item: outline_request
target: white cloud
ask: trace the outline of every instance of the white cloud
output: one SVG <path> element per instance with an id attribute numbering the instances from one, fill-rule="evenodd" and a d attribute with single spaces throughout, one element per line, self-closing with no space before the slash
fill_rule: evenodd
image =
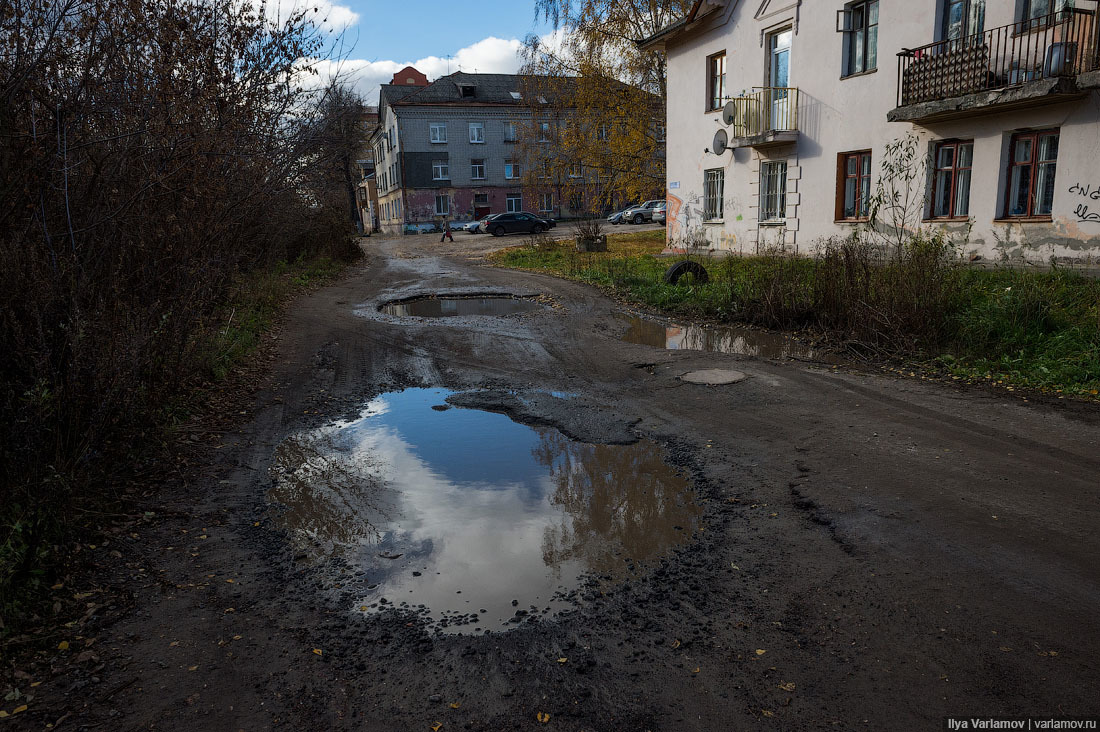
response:
<path id="1" fill-rule="evenodd" d="M 284 18 L 297 11 L 306 11 L 306 18 L 312 21 L 319 27 L 330 32 L 341 32 L 358 23 L 360 16 L 348 6 L 337 4 L 329 0 L 269 0 L 266 5 L 266 10 L 269 15 L 279 18 Z"/>
<path id="2" fill-rule="evenodd" d="M 450 58 L 432 56 L 410 61 L 348 59 L 341 61 L 321 61 L 314 65 L 319 73 L 318 81 L 323 82 L 338 74 L 349 80 L 365 97 L 369 104 L 377 104 L 379 85 L 390 82 L 396 72 L 407 66 L 413 66 L 432 80 L 456 71 L 487 73 L 516 73 L 522 64 L 521 52 L 523 45 L 520 40 L 489 37 L 459 50 Z"/>

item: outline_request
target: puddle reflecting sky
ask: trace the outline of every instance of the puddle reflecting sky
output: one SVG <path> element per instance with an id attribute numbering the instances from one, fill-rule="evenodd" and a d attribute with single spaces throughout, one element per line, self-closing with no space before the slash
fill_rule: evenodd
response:
<path id="1" fill-rule="evenodd" d="M 387 304 L 380 308 L 383 313 L 396 316 L 407 317 L 411 316 L 432 318 L 482 315 L 491 316 L 502 316 L 532 311 L 542 306 L 532 300 L 508 297 L 427 298 Z"/>
<path id="2" fill-rule="evenodd" d="M 620 340 L 628 342 L 672 350 L 690 350 L 754 356 L 779 359 L 797 358 L 827 362 L 834 360 L 829 354 L 789 339 L 779 334 L 729 326 L 712 326 L 704 327 L 661 322 L 623 313 L 615 313 L 616 319 L 626 323 L 628 328 Z"/>
<path id="3" fill-rule="evenodd" d="M 272 498 L 287 507 L 281 521 L 317 559 L 340 553 L 356 573 L 364 606 L 381 603 L 426 605 L 435 619 L 448 618 L 448 630 L 498 629 L 520 609 L 559 610 L 566 603 L 551 599 L 558 590 L 576 588 L 578 576 L 589 571 L 626 576 L 626 557 L 643 562 L 657 557 L 689 538 L 700 514 L 687 480 L 663 462 L 661 447 L 645 441 L 626 446 L 596 445 L 573 442 L 552 428 L 529 428 L 496 413 L 456 408 L 436 410 L 450 393 L 444 390 L 412 389 L 381 396 L 369 403 L 359 419 L 293 436 L 274 453 Z"/>

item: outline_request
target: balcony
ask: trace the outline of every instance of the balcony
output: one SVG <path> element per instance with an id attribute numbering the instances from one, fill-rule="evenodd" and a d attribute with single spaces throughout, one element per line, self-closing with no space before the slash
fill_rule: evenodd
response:
<path id="1" fill-rule="evenodd" d="M 1019 22 L 960 39 L 937 42 L 915 49 L 904 49 L 898 56 L 898 107 L 888 114 L 889 121 L 931 122 L 1054 102 L 1083 96 L 1085 86 L 1079 83 L 1079 75 L 1099 70 L 1096 15 L 1091 11 L 1072 9 L 1053 13 L 1048 16 Z"/>
<path id="2" fill-rule="evenodd" d="M 798 138 L 798 121 L 799 93 L 797 88 L 777 87 L 754 87 L 752 93 L 731 99 L 724 111 L 724 117 L 730 127 L 730 147 L 744 147 L 763 148 L 795 142 Z"/>

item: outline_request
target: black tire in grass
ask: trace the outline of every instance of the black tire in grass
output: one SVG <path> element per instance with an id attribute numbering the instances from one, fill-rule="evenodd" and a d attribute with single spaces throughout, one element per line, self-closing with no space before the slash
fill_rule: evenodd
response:
<path id="1" fill-rule="evenodd" d="M 677 262 L 668 268 L 663 277 L 664 282 L 670 284 L 675 284 L 684 276 L 690 274 L 696 283 L 705 283 L 709 281 L 709 276 L 705 268 L 700 263 L 693 261 L 685 260 Z"/>

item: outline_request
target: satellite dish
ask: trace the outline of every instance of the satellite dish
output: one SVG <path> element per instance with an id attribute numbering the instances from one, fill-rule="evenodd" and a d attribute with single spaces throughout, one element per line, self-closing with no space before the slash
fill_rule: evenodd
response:
<path id="1" fill-rule="evenodd" d="M 728 138 L 726 131 L 720 128 L 715 134 L 711 149 L 714 155 L 721 155 L 727 150 Z"/>
<path id="2" fill-rule="evenodd" d="M 728 126 L 733 124 L 737 121 L 738 115 L 738 105 L 733 101 L 729 101 L 723 106 L 722 117 L 723 123 Z"/>

